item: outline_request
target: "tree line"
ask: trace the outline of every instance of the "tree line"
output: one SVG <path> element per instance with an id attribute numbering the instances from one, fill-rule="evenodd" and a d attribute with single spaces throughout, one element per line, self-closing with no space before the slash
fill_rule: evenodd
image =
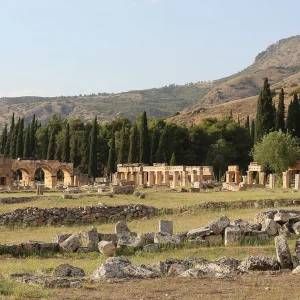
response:
<path id="1" fill-rule="evenodd" d="M 251 148 L 262 140 L 263 136 L 273 131 L 289 132 L 294 136 L 300 137 L 300 109 L 298 97 L 296 92 L 288 108 L 287 116 L 285 120 L 284 91 L 281 90 L 277 109 L 273 101 L 269 83 L 267 77 L 258 99 L 256 120 L 250 120 L 248 115 L 244 124 L 234 120 L 231 114 L 221 119 L 213 118 L 207 118 L 200 125 L 182 126 L 172 123 L 168 123 L 163 119 L 149 120 L 145 111 L 138 117 L 135 122 L 131 122 L 124 116 L 103 124 L 99 124 L 96 117 L 90 122 L 85 123 L 79 119 L 67 120 L 55 115 L 43 126 L 35 116 L 25 127 L 24 118 L 15 119 L 15 114 L 12 115 L 10 124 L 5 124 L 0 141 L 0 148 L 1 154 L 9 155 L 13 158 L 25 158 L 54 159 L 64 162 L 71 162 L 83 173 L 87 174 L 91 177 L 105 176 L 114 173 L 118 164 L 131 163 L 142 163 L 146 164 L 161 163 L 167 163 L 171 165 L 212 165 L 216 174 L 221 174 L 225 172 L 229 164 L 239 165 L 244 171 L 251 160 Z"/>

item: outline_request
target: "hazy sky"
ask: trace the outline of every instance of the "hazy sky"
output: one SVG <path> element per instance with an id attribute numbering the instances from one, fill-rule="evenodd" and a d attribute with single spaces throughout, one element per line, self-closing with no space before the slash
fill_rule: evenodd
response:
<path id="1" fill-rule="evenodd" d="M 102 92 L 117 92 L 163 86 L 174 83 L 179 84 L 216 79 L 235 73 L 252 64 L 254 57 L 268 46 L 280 39 L 300 34 L 300 0 L 294 0 L 127 0 L 0 0 L 0 96 L 40 95 L 47 96 L 88 94 Z"/>

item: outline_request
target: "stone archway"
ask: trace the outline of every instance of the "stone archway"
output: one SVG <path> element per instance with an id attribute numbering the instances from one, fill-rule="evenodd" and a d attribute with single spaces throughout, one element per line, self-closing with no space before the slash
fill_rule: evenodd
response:
<path id="1" fill-rule="evenodd" d="M 16 169 L 12 171 L 16 174 L 18 173 L 18 170 L 21 174 L 22 182 L 22 186 L 29 186 L 30 184 L 30 177 L 28 169 L 22 168 L 18 168 L 20 169 Z M 20 178 L 17 179 L 20 180 Z"/>
<path id="2" fill-rule="evenodd" d="M 60 165 L 56 171 L 56 173 L 57 175 L 60 170 L 63 174 L 63 184 L 66 185 L 73 185 L 74 183 L 74 177 L 73 170 L 68 167 L 64 165 L 61 165 L 61 167 Z"/>

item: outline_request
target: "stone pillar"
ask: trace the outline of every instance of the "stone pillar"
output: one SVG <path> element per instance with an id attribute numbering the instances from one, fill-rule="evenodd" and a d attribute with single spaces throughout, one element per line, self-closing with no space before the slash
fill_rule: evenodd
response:
<path id="1" fill-rule="evenodd" d="M 252 186 L 253 182 L 253 172 L 251 171 L 247 171 L 247 180 L 248 184 L 251 184 Z"/>
<path id="2" fill-rule="evenodd" d="M 191 175 L 191 183 L 193 183 L 197 181 L 196 178 L 197 175 L 193 172 Z M 196 175 L 196 176 L 195 177 L 195 175 Z"/>
<path id="3" fill-rule="evenodd" d="M 270 174 L 269 177 L 269 188 L 274 189 L 276 187 L 276 183 L 277 175 L 275 174 Z"/>
<path id="4" fill-rule="evenodd" d="M 149 174 L 149 184 L 150 186 L 155 184 L 155 172 L 154 171 L 150 171 Z"/>
<path id="5" fill-rule="evenodd" d="M 266 176 L 265 172 L 259 172 L 259 184 L 265 186 L 266 182 Z"/>
<path id="6" fill-rule="evenodd" d="M 283 188 L 289 188 L 291 187 L 290 180 L 290 172 L 288 171 L 284 172 L 283 173 Z"/>
<path id="7" fill-rule="evenodd" d="M 243 183 L 245 184 L 249 183 L 247 181 L 247 176 L 242 176 Z"/>
<path id="8" fill-rule="evenodd" d="M 198 181 L 203 182 L 204 180 L 203 171 L 203 167 L 200 167 L 199 171 L 197 172 L 199 173 L 198 176 Z"/>
<path id="9" fill-rule="evenodd" d="M 235 182 L 238 186 L 240 182 L 240 171 L 236 171 L 235 174 Z"/>
<path id="10" fill-rule="evenodd" d="M 156 180 L 158 185 L 161 185 L 162 183 L 162 172 L 161 171 L 157 171 L 156 176 L 157 176 Z"/>
<path id="11" fill-rule="evenodd" d="M 169 171 L 165 171 L 164 174 L 164 184 L 169 185 Z"/>
<path id="12" fill-rule="evenodd" d="M 295 174 L 295 189 L 299 189 L 300 187 L 300 174 Z"/>
<path id="13" fill-rule="evenodd" d="M 178 186 L 179 184 L 178 178 L 179 172 L 177 171 L 174 172 L 173 180 L 173 184 L 174 186 Z"/>
<path id="14" fill-rule="evenodd" d="M 187 186 L 188 184 L 188 172 L 184 171 L 181 173 L 181 180 L 182 186 Z"/>

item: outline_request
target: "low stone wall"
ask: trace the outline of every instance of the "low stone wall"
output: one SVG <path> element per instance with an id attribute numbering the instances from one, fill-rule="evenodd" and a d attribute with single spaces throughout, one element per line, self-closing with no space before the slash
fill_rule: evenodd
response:
<path id="1" fill-rule="evenodd" d="M 90 206 L 71 208 L 63 207 L 65 208 L 55 208 L 43 209 L 36 207 L 31 207 L 20 209 L 16 209 L 11 212 L 8 212 L 0 215 L 0 226 L 16 227 L 14 226 L 23 227 L 32 227 L 50 225 L 56 226 L 61 225 L 68 225 L 76 223 L 100 223 L 113 222 L 124 219 L 131 219 L 155 216 L 159 210 L 151 206 L 135 204 L 137 205 L 131 205 L 107 206 L 106 205 L 100 206 Z"/>
<path id="2" fill-rule="evenodd" d="M 39 198 L 40 197 L 34 196 L 30 196 L 32 197 L 14 197 L 0 198 L 0 204 L 11 204 L 27 202 L 35 200 Z"/>

